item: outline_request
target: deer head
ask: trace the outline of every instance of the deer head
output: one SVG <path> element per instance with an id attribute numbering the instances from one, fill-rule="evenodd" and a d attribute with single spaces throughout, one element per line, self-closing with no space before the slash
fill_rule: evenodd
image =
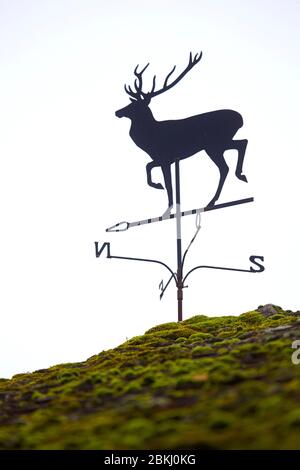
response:
<path id="1" fill-rule="evenodd" d="M 135 78 L 134 85 L 134 91 L 130 86 L 124 85 L 125 91 L 129 95 L 131 103 L 127 106 L 115 112 L 117 117 L 127 117 L 131 119 L 136 116 L 144 112 L 151 102 L 151 99 L 165 92 L 177 84 L 202 58 L 202 51 L 194 56 L 190 53 L 188 65 L 172 83 L 168 83 L 170 77 L 175 70 L 176 66 L 173 67 L 166 77 L 162 88 L 158 90 L 155 90 L 156 86 L 156 76 L 153 77 L 152 88 L 150 92 L 144 92 L 142 89 L 143 86 L 142 75 L 149 65 L 149 62 L 139 73 L 138 70 L 139 65 L 137 65 L 134 71 Z"/>

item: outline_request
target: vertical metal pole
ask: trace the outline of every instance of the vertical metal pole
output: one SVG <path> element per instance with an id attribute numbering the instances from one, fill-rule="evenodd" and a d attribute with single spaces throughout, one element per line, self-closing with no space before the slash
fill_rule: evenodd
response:
<path id="1" fill-rule="evenodd" d="M 182 321 L 182 310 L 183 296 L 182 273 L 182 256 L 181 233 L 181 214 L 180 191 L 180 178 L 179 159 L 176 159 L 175 164 L 175 171 L 176 193 L 176 219 L 177 241 L 177 290 L 178 312 L 178 322 Z"/>

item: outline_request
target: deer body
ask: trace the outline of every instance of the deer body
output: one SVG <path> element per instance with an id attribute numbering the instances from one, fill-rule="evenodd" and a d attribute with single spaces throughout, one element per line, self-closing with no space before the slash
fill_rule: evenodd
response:
<path id="1" fill-rule="evenodd" d="M 177 159 L 184 159 L 189 157 L 200 151 L 215 145 L 216 141 L 221 140 L 230 143 L 234 135 L 243 124 L 242 118 L 240 114 L 231 110 L 220 110 L 194 116 L 185 119 L 177 120 L 156 121 L 151 113 L 143 118 L 133 118 L 130 130 L 130 136 L 137 146 L 146 152 L 154 161 L 172 163 Z M 232 125 L 226 127 L 228 121 Z"/>
<path id="2" fill-rule="evenodd" d="M 238 161 L 236 169 L 236 176 L 241 180 L 247 182 L 246 178 L 242 173 L 243 161 L 248 140 L 233 140 L 234 135 L 243 124 L 242 116 L 238 112 L 231 110 L 217 110 L 178 120 L 156 121 L 149 107 L 151 98 L 173 86 L 201 59 L 190 55 L 190 61 L 188 67 L 171 85 L 166 84 L 172 72 L 167 76 L 163 89 L 155 92 L 155 78 L 154 76 L 152 92 L 146 94 L 142 92 L 142 74 L 147 66 L 139 73 L 135 70 L 137 78 L 135 84 L 136 92 L 132 91 L 130 87 L 125 89 L 130 96 L 131 104 L 115 112 L 117 117 L 128 117 L 131 121 L 130 136 L 137 146 L 146 152 L 153 159 L 146 167 L 148 184 L 157 189 L 164 189 L 161 184 L 152 182 L 151 171 L 153 167 L 161 167 L 168 195 L 169 211 L 173 204 L 173 195 L 171 173 L 171 164 L 177 159 L 182 160 L 204 150 L 211 159 L 218 167 L 220 174 L 219 184 L 216 193 L 208 205 L 213 205 L 219 197 L 228 172 L 228 167 L 223 155 L 226 150 L 233 149 L 238 150 Z"/>

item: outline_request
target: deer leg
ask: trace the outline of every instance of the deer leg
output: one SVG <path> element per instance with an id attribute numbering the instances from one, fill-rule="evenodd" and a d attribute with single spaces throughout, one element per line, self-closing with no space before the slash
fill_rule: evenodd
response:
<path id="1" fill-rule="evenodd" d="M 173 193 L 172 186 L 171 169 L 171 165 L 165 165 L 161 166 L 164 178 L 165 184 L 166 190 L 167 188 L 168 202 L 168 211 L 170 211 L 173 205 Z"/>
<path id="2" fill-rule="evenodd" d="M 161 183 L 154 183 L 152 180 L 151 176 L 151 172 L 152 168 L 161 166 L 153 161 L 151 162 L 150 162 L 146 165 L 147 181 L 148 185 L 156 189 L 164 189 L 164 188 Z"/>
<path id="3" fill-rule="evenodd" d="M 236 149 L 238 152 L 238 159 L 235 173 L 236 177 L 242 181 L 247 182 L 247 179 L 245 175 L 243 175 L 243 165 L 245 154 L 246 149 L 248 142 L 249 141 L 245 139 L 243 140 L 238 140 L 232 141 L 231 145 L 230 145 L 229 149 Z"/>
<path id="4" fill-rule="evenodd" d="M 213 153 L 208 153 L 209 156 L 214 163 L 215 163 L 219 170 L 220 174 L 219 184 L 218 185 L 217 190 L 214 196 L 207 206 L 213 206 L 218 199 L 222 190 L 225 181 L 229 170 L 228 166 L 225 160 L 222 152 L 211 152 Z"/>

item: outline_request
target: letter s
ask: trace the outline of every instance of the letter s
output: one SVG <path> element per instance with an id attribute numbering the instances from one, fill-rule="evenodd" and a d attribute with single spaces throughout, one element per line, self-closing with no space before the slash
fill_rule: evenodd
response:
<path id="1" fill-rule="evenodd" d="M 252 263 L 258 267 L 260 269 L 254 269 L 251 265 L 250 268 L 250 272 L 262 272 L 266 269 L 265 268 L 262 264 L 255 260 L 257 260 L 257 259 L 263 262 L 264 262 L 264 257 L 262 256 L 251 255 L 249 259 L 251 263 Z"/>

